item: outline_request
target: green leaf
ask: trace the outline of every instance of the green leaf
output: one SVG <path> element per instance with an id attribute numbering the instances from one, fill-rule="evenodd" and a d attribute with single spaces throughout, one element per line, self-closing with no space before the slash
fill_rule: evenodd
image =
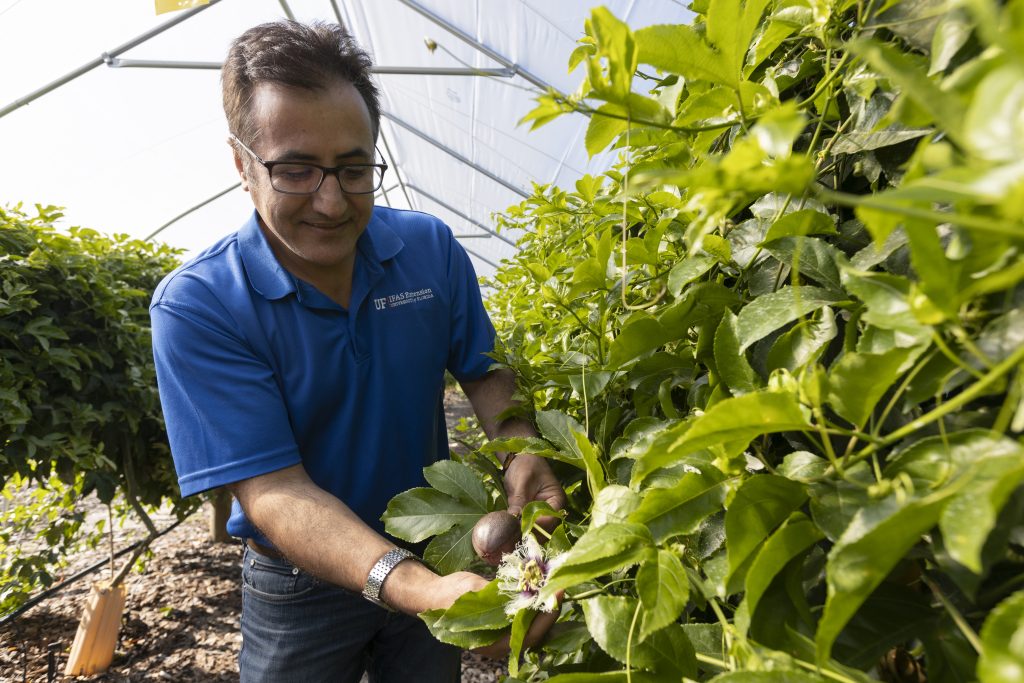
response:
<path id="1" fill-rule="evenodd" d="M 622 523 L 627 521 L 630 515 L 639 505 L 641 500 L 640 495 L 626 486 L 618 485 L 609 485 L 598 492 L 591 507 L 591 528 L 598 527 L 608 523 Z"/>
<path id="2" fill-rule="evenodd" d="M 386 511 L 382 516 L 387 533 L 410 542 L 419 542 L 429 537 L 446 531 L 456 525 L 467 525 L 472 526 L 481 515 L 481 511 L 478 506 L 455 499 L 437 490 L 428 488 L 414 488 L 400 494 L 389 501 Z"/>
<path id="3" fill-rule="evenodd" d="M 470 649 L 492 644 L 505 634 L 506 629 L 459 631 L 451 631 L 440 626 L 436 623 L 443 617 L 445 610 L 437 609 L 425 611 L 419 614 L 433 636 L 439 641 L 450 644 L 462 649 Z"/>
<path id="4" fill-rule="evenodd" d="M 576 442 L 578 450 L 584 462 L 587 475 L 588 484 L 592 495 L 596 495 L 602 490 L 606 483 L 605 474 L 597 453 L 580 425 L 580 431 L 573 431 L 573 436 Z"/>
<path id="5" fill-rule="evenodd" d="M 939 522 L 946 548 L 952 558 L 977 574 L 982 572 L 982 550 L 986 540 L 995 526 L 999 513 L 1013 492 L 1024 480 L 1024 448 L 1019 447 L 1017 453 L 1000 457 L 989 457 L 985 452 L 976 452 L 977 462 L 964 487 L 947 505 Z"/>
<path id="6" fill-rule="evenodd" d="M 830 552 L 827 567 L 828 594 L 816 637 L 817 655 L 820 661 L 827 660 L 836 637 L 860 606 L 903 557 L 938 520 L 943 506 L 953 492 L 949 487 L 923 498 L 912 500 L 891 514 L 881 514 L 881 521 L 870 520 L 865 524 L 852 523 Z"/>
<path id="7" fill-rule="evenodd" d="M 780 238 L 796 236 L 803 236 L 819 234 L 837 234 L 833 218 L 829 214 L 811 209 L 805 209 L 787 213 L 772 224 L 763 240 L 766 244 Z"/>
<path id="8" fill-rule="evenodd" d="M 800 512 L 794 512 L 785 523 L 768 538 L 758 552 L 746 575 L 744 588 L 745 592 L 743 614 L 746 620 L 746 624 L 740 624 L 740 610 L 736 614 L 737 626 L 746 631 L 762 597 L 768 589 L 776 575 L 792 560 L 818 541 L 824 538 L 824 534 L 815 526 L 813 522 Z"/>
<path id="9" fill-rule="evenodd" d="M 707 39 L 720 51 L 720 58 L 726 71 L 735 79 L 739 77 L 745 57 L 768 0 L 712 0 L 709 5 L 706 19 Z"/>
<path id="10" fill-rule="evenodd" d="M 812 480 L 819 479 L 824 476 L 830 467 L 830 463 L 822 457 L 806 451 L 796 451 L 785 456 L 782 463 L 776 470 L 777 474 L 786 478 L 807 483 Z"/>
<path id="11" fill-rule="evenodd" d="M 638 622 L 639 604 L 635 598 L 620 596 L 598 596 L 582 602 L 585 621 L 594 641 L 610 656 L 622 663 L 631 662 L 632 666 L 657 671 L 660 675 L 669 674 L 676 680 L 695 673 L 696 667 L 694 651 L 681 626 L 677 625 L 660 630 L 644 642 L 640 641 L 637 626 Z"/>
<path id="12" fill-rule="evenodd" d="M 710 47 L 691 26 L 684 25 L 655 25 L 638 30 L 634 34 L 639 62 L 652 65 L 664 71 L 681 75 L 690 80 L 705 80 L 734 87 L 738 85 L 738 72 L 732 72 L 727 61 Z"/>
<path id="13" fill-rule="evenodd" d="M 962 140 L 964 114 L 962 105 L 953 94 L 947 92 L 924 75 L 925 69 L 909 55 L 902 53 L 888 45 L 867 40 L 859 40 L 849 45 L 850 49 L 891 81 L 896 90 L 911 98 L 918 107 L 927 112 L 951 138 L 958 141 Z"/>
<path id="14" fill-rule="evenodd" d="M 644 657 L 640 645 L 638 622 L 639 605 L 636 599 L 623 596 L 611 596 L 601 595 L 582 601 L 582 607 L 588 629 L 599 647 L 612 657 L 620 662 L 625 663 L 629 657 L 635 667 L 650 668 L 655 664 L 652 657 Z M 630 636 L 631 625 L 635 626 Z"/>
<path id="15" fill-rule="evenodd" d="M 725 522 L 726 526 L 728 566 L 728 590 L 730 594 L 739 589 L 738 583 L 742 581 L 755 552 L 774 529 L 807 500 L 807 495 L 801 483 L 775 475 L 766 474 L 749 477 L 738 489 L 726 511 Z"/>
<path id="16" fill-rule="evenodd" d="M 827 683 L 830 679 L 807 672 L 797 670 L 763 671 L 742 670 L 720 674 L 710 679 L 708 683 Z"/>
<path id="17" fill-rule="evenodd" d="M 937 621 L 937 614 L 926 595 L 890 581 L 883 581 L 881 585 L 870 595 L 841 633 L 835 644 L 834 650 L 836 657 L 845 663 L 863 670 L 870 670 L 886 652 L 894 646 L 914 639 L 933 630 Z"/>
<path id="18" fill-rule="evenodd" d="M 642 563 L 636 575 L 636 588 L 642 607 L 639 635 L 640 640 L 645 640 L 653 633 L 677 620 L 685 607 L 689 596 L 689 584 L 684 567 L 675 553 L 663 549 L 658 551 L 655 557 Z"/>
<path id="19" fill-rule="evenodd" d="M 511 620 L 503 609 L 509 599 L 499 592 L 497 581 L 492 581 L 482 589 L 461 595 L 435 622 L 436 627 L 453 632 L 459 632 L 502 629 L 508 626 Z"/>
<path id="20" fill-rule="evenodd" d="M 917 338 L 930 335 L 930 329 L 916 320 L 909 303 L 910 283 L 907 278 L 883 273 L 868 273 L 855 271 L 851 268 L 842 268 L 843 284 L 848 291 L 865 303 L 867 310 L 862 318 L 865 322 L 883 329 L 889 329 Z"/>
<path id="21" fill-rule="evenodd" d="M 591 157 L 605 149 L 617 137 L 626 130 L 628 124 L 619 113 L 622 108 L 614 104 L 605 104 L 600 107 L 592 114 L 585 136 L 585 147 Z"/>
<path id="22" fill-rule="evenodd" d="M 540 593 L 542 599 L 546 599 L 561 590 L 637 563 L 654 543 L 647 528 L 641 525 L 631 524 L 608 524 L 588 530 L 577 542 L 573 548 L 562 556 L 560 564 L 552 571 Z"/>
<path id="23" fill-rule="evenodd" d="M 809 286 L 786 286 L 775 292 L 756 298 L 741 310 L 738 317 L 738 334 L 741 351 L 786 324 L 818 309 L 841 300 L 840 296 L 821 288 Z"/>
<path id="24" fill-rule="evenodd" d="M 686 430 L 671 446 L 671 453 L 681 455 L 719 444 L 730 442 L 748 443 L 754 438 L 763 434 L 810 429 L 810 425 L 804 411 L 791 393 L 760 392 L 727 399 L 713 405 Z"/>
<path id="25" fill-rule="evenodd" d="M 672 267 L 668 279 L 668 291 L 674 297 L 678 297 L 684 286 L 697 279 L 710 270 L 718 262 L 713 256 L 697 255 L 685 258 Z"/>
<path id="26" fill-rule="evenodd" d="M 469 566 L 477 558 L 472 546 L 472 526 L 460 524 L 433 538 L 424 551 L 424 561 L 440 574 L 445 575 L 462 570 Z"/>
<path id="27" fill-rule="evenodd" d="M 1018 63 L 1010 63 L 993 70 L 984 77 L 973 93 L 974 97 L 967 111 L 964 123 L 964 137 L 969 149 L 980 157 L 991 161 L 1012 163 L 1021 159 L 1024 154 L 1024 118 L 1021 107 L 1024 100 L 1024 73 Z"/>
<path id="28" fill-rule="evenodd" d="M 478 507 L 481 513 L 486 513 L 489 509 L 490 498 L 479 476 L 469 467 L 461 463 L 449 460 L 442 460 L 424 468 L 424 475 L 428 483 L 434 488 L 462 502 Z"/>
<path id="29" fill-rule="evenodd" d="M 896 348 L 881 354 L 845 353 L 830 369 L 828 375 L 828 401 L 839 415 L 858 428 L 863 427 L 878 401 L 900 376 L 907 361 L 912 355 L 911 349 Z"/>
<path id="30" fill-rule="evenodd" d="M 615 370 L 646 353 L 652 351 L 676 338 L 677 333 L 666 329 L 656 318 L 645 316 L 633 320 L 622 328 L 609 347 L 608 359 L 606 367 L 610 370 Z"/>
<path id="31" fill-rule="evenodd" d="M 900 475 L 909 476 L 916 490 L 930 491 L 943 486 L 969 472 L 983 461 L 1011 459 L 1020 455 L 1022 446 L 1010 438 L 982 429 L 971 429 L 950 434 L 926 437 L 913 442 L 892 455 L 883 471 L 885 478 L 894 478 Z"/>
<path id="32" fill-rule="evenodd" d="M 767 364 L 768 371 L 783 368 L 794 374 L 800 369 L 817 361 L 837 334 L 838 330 L 835 320 L 835 315 L 831 308 L 827 306 L 819 310 L 809 319 L 798 322 L 775 341 L 768 353 Z"/>
<path id="33" fill-rule="evenodd" d="M 657 543 L 663 543 L 672 536 L 694 533 L 704 519 L 722 509 L 725 498 L 731 484 L 716 468 L 708 467 L 706 473 L 688 473 L 683 475 L 678 484 L 670 488 L 649 489 L 645 493 L 639 507 L 629 518 L 631 522 L 646 525 Z"/>
<path id="34" fill-rule="evenodd" d="M 636 50 L 632 33 L 628 25 L 618 19 L 605 7 L 598 7 L 592 10 L 588 24 L 591 34 L 596 40 L 597 54 L 606 58 L 608 77 L 608 85 L 618 98 L 625 98 L 630 94 L 631 86 L 637 63 Z M 593 88 L 598 85 L 591 70 L 591 84 Z M 589 62 L 597 61 L 592 58 Z"/>
<path id="35" fill-rule="evenodd" d="M 777 259 L 789 266 L 802 278 L 806 277 L 833 291 L 839 292 L 842 288 L 839 267 L 846 259 L 844 254 L 834 246 L 818 238 L 793 236 L 781 238 L 765 244 L 765 249 Z"/>
<path id="36" fill-rule="evenodd" d="M 542 436 L 554 445 L 563 455 L 567 456 L 566 462 L 572 462 L 582 469 L 585 469 L 584 456 L 577 441 L 576 434 L 586 434 L 582 425 L 564 413 L 553 410 L 546 411 L 538 411 L 536 415 L 536 424 Z"/>
<path id="37" fill-rule="evenodd" d="M 714 348 L 715 364 L 721 377 L 735 396 L 755 391 L 760 383 L 759 378 L 740 349 L 738 334 L 738 326 L 737 317 L 730 311 L 725 311 L 714 338 Z"/>
<path id="38" fill-rule="evenodd" d="M 656 675 L 638 671 L 628 672 L 624 671 L 604 672 L 567 673 L 560 673 L 548 679 L 545 683 L 662 683 L 663 679 Z"/>
<path id="39" fill-rule="evenodd" d="M 508 660 L 509 674 L 514 677 L 519 675 L 519 665 L 523 648 L 523 643 L 530 626 L 538 614 L 535 610 L 523 609 L 517 612 L 512 621 L 512 625 L 509 645 L 510 651 Z"/>
<path id="40" fill-rule="evenodd" d="M 922 137 L 932 132 L 930 128 L 909 129 L 900 127 L 892 127 L 878 131 L 856 131 L 840 135 L 832 149 L 833 154 L 855 154 L 891 146 L 910 140 Z"/>
<path id="41" fill-rule="evenodd" d="M 977 673 L 981 683 L 1010 683 L 1024 680 L 1024 591 L 1018 591 L 1002 602 L 990 613 L 980 633 L 983 648 L 978 662 Z"/>
<path id="42" fill-rule="evenodd" d="M 841 480 L 824 480 L 813 483 L 810 487 L 811 504 L 810 509 L 814 521 L 830 540 L 837 541 L 849 526 L 855 515 L 870 502 L 866 487 L 874 481 L 870 473 L 867 480 L 857 484 Z M 866 468 L 861 467 L 859 472 L 866 473 Z"/>

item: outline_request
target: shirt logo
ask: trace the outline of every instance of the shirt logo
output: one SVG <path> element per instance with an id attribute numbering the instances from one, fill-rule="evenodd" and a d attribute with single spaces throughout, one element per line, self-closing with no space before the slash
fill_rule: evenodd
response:
<path id="1" fill-rule="evenodd" d="M 374 303 L 376 310 L 384 310 L 412 303 L 428 300 L 434 298 L 434 294 L 431 288 L 424 288 L 419 290 L 407 291 L 378 298 L 374 298 Z"/>

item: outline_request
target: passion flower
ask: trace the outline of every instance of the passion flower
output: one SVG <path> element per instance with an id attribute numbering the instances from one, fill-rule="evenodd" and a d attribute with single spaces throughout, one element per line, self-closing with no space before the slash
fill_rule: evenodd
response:
<path id="1" fill-rule="evenodd" d="M 497 571 L 498 588 L 500 592 L 511 597 L 505 608 L 506 614 L 513 615 L 524 608 L 547 612 L 553 611 L 557 606 L 557 600 L 553 595 L 544 601 L 540 597 L 540 591 L 546 583 L 549 575 L 561 562 L 562 556 L 550 555 L 532 534 L 527 534 L 516 547 L 514 551 L 504 555 Z"/>

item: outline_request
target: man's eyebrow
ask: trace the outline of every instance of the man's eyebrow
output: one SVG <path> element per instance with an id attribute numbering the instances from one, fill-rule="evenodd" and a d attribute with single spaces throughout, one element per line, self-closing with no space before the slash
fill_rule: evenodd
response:
<path id="1" fill-rule="evenodd" d="M 280 155 L 275 157 L 274 161 L 292 161 L 318 163 L 318 156 L 309 153 L 297 150 L 287 150 Z M 336 155 L 335 160 L 370 159 L 373 155 L 361 148 L 356 148 L 349 151 Z"/>

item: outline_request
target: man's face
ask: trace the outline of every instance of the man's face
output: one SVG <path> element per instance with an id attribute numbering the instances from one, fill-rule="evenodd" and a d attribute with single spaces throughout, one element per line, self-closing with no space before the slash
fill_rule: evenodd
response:
<path id="1" fill-rule="evenodd" d="M 264 232 L 282 266 L 297 276 L 315 284 L 330 283 L 341 274 L 350 276 L 357 241 L 369 222 L 373 206 L 373 194 L 353 195 L 343 193 L 335 176 L 327 176 L 315 194 L 304 196 L 284 194 L 272 189 L 267 169 L 251 158 L 248 173 L 242 173 L 242 151 L 236 151 L 235 161 L 243 180 L 243 188 L 250 192 L 261 220 Z M 364 101 L 353 85 L 338 80 L 324 90 L 311 91 L 264 83 L 255 88 L 252 103 L 254 120 L 258 133 L 250 147 L 265 161 L 303 161 L 330 167 L 348 163 L 374 163 L 374 142 L 370 117 Z"/>

